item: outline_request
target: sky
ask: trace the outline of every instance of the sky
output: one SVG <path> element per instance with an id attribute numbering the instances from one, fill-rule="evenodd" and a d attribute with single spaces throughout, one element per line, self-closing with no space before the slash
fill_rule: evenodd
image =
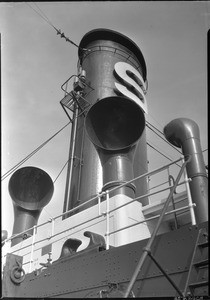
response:
<path id="1" fill-rule="evenodd" d="M 2 175 L 8 171 L 61 128 L 66 125 L 69 121 L 59 102 L 64 96 L 60 87 L 70 76 L 77 73 L 78 48 L 56 35 L 56 31 L 35 12 L 29 5 L 39 12 L 43 11 L 53 25 L 64 32 L 66 36 L 77 44 L 88 31 L 98 28 L 105 28 L 115 30 L 127 36 L 135 42 L 140 48 L 146 61 L 149 87 L 146 97 L 149 111 L 148 120 L 160 130 L 173 119 L 181 117 L 186 117 L 195 121 L 200 128 L 201 144 L 203 150 L 208 149 L 207 132 L 207 34 L 210 24 L 210 3 L 206 1 L 133 1 L 123 1 L 81 2 L 0 2 L 1 62 L 1 151 Z M 35 155 L 21 166 L 35 166 L 43 169 L 55 180 L 68 158 L 70 130 L 70 124 L 64 130 Z M 39 222 L 43 222 L 50 217 L 62 213 L 65 187 L 66 167 L 56 181 L 54 194 L 51 201 L 42 212 Z M 8 184 L 10 175 L 2 183 L 1 204 L 2 228 L 12 235 L 13 219 L 13 210 L 12 201 L 8 192 Z M 180 154 L 148 131 L 148 141 L 156 145 L 158 149 L 173 159 L 179 158 Z M 170 162 L 162 156 L 155 153 L 153 149 L 148 149 L 149 168 L 153 169 Z M 204 160 L 207 165 L 207 151 L 204 151 Z"/>

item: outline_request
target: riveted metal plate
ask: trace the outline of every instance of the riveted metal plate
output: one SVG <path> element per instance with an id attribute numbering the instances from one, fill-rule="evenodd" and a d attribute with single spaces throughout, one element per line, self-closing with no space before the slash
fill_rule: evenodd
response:
<path id="1" fill-rule="evenodd" d="M 107 289 L 110 283 L 115 283 L 127 285 L 131 278 L 136 267 L 143 250 L 148 240 L 142 241 L 98 252 L 78 253 L 76 255 L 58 260 L 38 275 L 33 273 L 26 275 L 24 282 L 18 287 L 17 294 L 18 297 L 84 297 L 89 293 L 98 297 L 95 293 L 103 289 Z M 184 288 L 194 245 L 198 234 L 199 227 L 194 226 L 191 228 L 187 227 L 183 227 L 176 231 L 173 231 L 156 237 L 152 251 L 153 255 L 182 291 Z M 133 291 L 136 297 L 173 296 L 177 296 L 176 292 L 154 263 L 147 257 L 145 262 L 134 286 Z M 206 223 L 201 226 L 207 226 Z"/>

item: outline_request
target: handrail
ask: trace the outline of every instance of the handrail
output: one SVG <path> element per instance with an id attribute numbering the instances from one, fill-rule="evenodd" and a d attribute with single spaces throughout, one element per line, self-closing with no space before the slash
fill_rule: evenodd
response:
<path id="1" fill-rule="evenodd" d="M 35 240 L 36 226 L 34 226 L 33 229 L 33 235 L 31 247 L 31 254 L 30 259 L 29 272 L 31 271 L 31 265 L 33 261 L 33 257 L 34 247 Z"/>
<path id="2" fill-rule="evenodd" d="M 172 180 L 174 184 L 174 179 L 172 175 L 170 173 L 168 176 L 168 180 L 170 187 L 171 185 L 171 180 Z M 178 222 L 176 213 L 174 213 L 175 227 L 177 230 L 178 228 Z M 172 200 L 171 198 L 172 201 L 173 209 L 175 209 L 174 197 L 172 195 Z M 176 190 L 174 192 L 176 195 Z"/>
<path id="3" fill-rule="evenodd" d="M 83 62 L 85 58 L 85 57 L 94 52 L 99 51 L 107 51 L 111 52 L 115 54 L 117 54 L 123 57 L 128 61 L 138 70 L 139 70 L 141 66 L 140 66 L 135 57 L 128 53 L 122 49 L 115 47 L 107 45 L 95 45 L 91 47 L 89 47 L 89 51 L 84 52 L 82 59 Z M 133 62 L 134 60 L 135 62 L 135 63 Z"/>
<path id="4" fill-rule="evenodd" d="M 192 202 L 193 204 L 191 194 L 189 186 L 188 178 L 186 169 L 184 169 L 184 177 L 186 186 L 187 196 L 189 197 L 187 197 L 190 209 L 190 213 L 192 222 L 192 225 L 196 225 L 195 214 L 194 210 L 192 206 Z M 184 159 L 181 161 L 184 162 Z"/>
<path id="5" fill-rule="evenodd" d="M 110 214 L 109 203 L 109 192 L 107 189 L 106 194 L 106 201 L 107 199 L 106 204 L 106 235 L 105 233 L 106 239 L 106 250 L 110 249 L 109 248 L 109 234 L 110 236 L 109 231 L 109 218 Z"/>
<path id="6" fill-rule="evenodd" d="M 160 213 L 159 215 L 156 215 L 145 219 L 137 222 L 133 224 L 126 226 L 114 231 L 110 232 L 109 235 L 114 234 L 118 232 L 129 228 L 146 222 L 156 219 L 160 217 Z M 172 210 L 168 212 L 166 212 L 164 216 L 166 216 L 172 214 L 176 212 L 179 212 L 183 210 L 187 210 L 190 206 L 191 205 L 188 205 L 186 206 Z M 192 205 L 193 207 L 197 205 L 193 203 Z"/>
<path id="7" fill-rule="evenodd" d="M 78 77 L 79 76 L 74 74 L 72 75 L 61 85 L 61 88 L 64 92 L 66 94 L 64 95 L 69 94 L 66 89 L 63 89 L 63 86 L 68 83 L 70 79 L 74 77 Z"/>
<path id="8" fill-rule="evenodd" d="M 182 157 L 161 167 L 145 173 L 140 175 L 136 177 L 135 178 L 123 183 L 120 185 L 109 190 L 109 193 L 111 193 L 116 190 L 130 183 L 134 182 L 139 179 L 142 178 L 152 175 L 153 175 L 166 169 L 170 166 L 182 160 L 183 159 Z M 101 192 L 87 201 L 63 213 L 58 215 L 53 218 L 55 220 L 61 217 L 71 213 L 85 206 L 90 203 L 106 194 L 105 192 Z M 15 238 L 24 234 L 33 229 L 33 227 L 30 228 L 22 232 L 11 236 L 5 240 L 5 243 Z M 36 228 L 38 228 L 47 224 L 50 222 L 52 222 L 52 219 L 49 219 L 49 220 L 42 223 L 38 225 L 36 225 Z M 148 195 L 144 195 L 145 198 Z"/>
<path id="9" fill-rule="evenodd" d="M 130 225 L 126 226 L 114 231 L 110 232 L 109 235 L 111 235 L 123 230 L 133 227 L 146 222 L 149 221 L 156 219 L 160 217 L 160 214 L 153 216 L 140 221 Z M 95 217 L 90 220 L 84 222 L 65 230 L 54 235 L 51 237 L 54 237 L 70 230 L 75 229 L 75 228 L 84 224 L 90 221 L 106 215 L 106 212 L 104 212 L 104 213 Z M 175 209 L 165 213 L 165 216 L 168 215 L 172 214 L 176 212 L 180 212 L 189 209 L 190 206 L 188 205 L 183 207 Z M 34 245 L 44 241 L 45 240 L 49 238 L 44 238 L 46 239 L 39 240 L 35 242 L 34 241 Z M 29 247 L 32 245 L 28 245 L 26 246 L 21 248 L 21 250 Z M 16 251 L 11 252 L 12 254 L 18 251 L 20 251 L 20 249 L 14 250 Z M 194 202 L 192 205 L 193 207 L 197 205 Z M 34 251 L 40 250 L 42 247 L 38 248 Z M 27 255 L 31 253 L 32 252 L 29 252 L 24 255 Z M 56 242 L 60 241 L 58 240 L 54 241 Z M 107 236 L 106 232 L 105 235 L 106 236 Z M 28 264 L 30 262 L 29 260 Z M 61 239 L 63 239 L 62 237 Z M 26 264 L 25 262 L 24 264 Z"/>
<path id="10" fill-rule="evenodd" d="M 155 169 L 154 170 L 140 175 L 135 178 L 121 184 L 120 185 L 109 190 L 109 193 L 111 193 L 116 190 L 121 188 L 122 187 L 139 179 L 145 177 L 149 175 L 153 175 L 157 173 L 159 172 L 157 171 L 162 171 L 167 168 L 171 165 L 177 162 L 182 160 L 182 158 L 180 158 L 162 167 Z M 59 215 L 53 218 L 56 219 L 65 215 L 71 213 L 88 204 L 94 200 L 96 200 L 98 197 L 98 195 L 102 196 L 106 194 L 106 192 L 102 192 L 87 201 L 66 212 Z"/>
<path id="11" fill-rule="evenodd" d="M 159 193 L 166 191 L 170 189 L 170 187 L 168 187 L 161 190 L 146 194 L 140 196 L 126 203 L 111 210 L 109 211 L 112 212 L 122 207 L 130 204 L 137 200 L 147 197 L 152 196 Z M 98 216 L 93 218 L 90 220 L 80 223 L 79 224 L 68 229 L 69 230 L 73 229 L 99 217 L 105 214 L 103 213 L 102 215 L 100 208 L 100 204 L 101 204 L 100 200 L 98 200 L 99 209 Z M 28 229 L 7 239 L 6 242 L 10 241 L 9 240 L 14 238 L 25 233 L 30 230 L 34 228 L 35 227 L 32 227 Z M 34 226 L 37 228 L 47 224 L 55 221 L 56 218 L 54 217 L 55 218 L 51 218 L 47 221 L 39 225 Z M 106 193 L 104 191 L 102 194 L 98 194 L 97 197 L 99 199 Z M 51 238 L 57 235 L 59 234 L 51 234 Z M 185 183 L 186 182 L 182 182 L 177 185 L 179 186 Z M 68 230 L 64 230 L 63 232 L 60 232 L 60 234 L 66 231 Z M 34 243 L 36 244 L 40 242 L 38 241 Z M 28 246 L 25 247 L 29 247 L 29 244 Z M 41 240 L 42 241 L 46 239 Z M 70 211 L 66 212 L 67 213 Z M 48 239 L 50 238 L 45 238 Z M 15 252 L 17 251 L 16 249 Z M 93 199 L 95 199 L 94 197 Z"/>
<path id="12" fill-rule="evenodd" d="M 34 245 L 35 245 L 46 240 L 49 240 L 51 238 L 53 238 L 66 232 L 76 228 L 89 222 L 99 218 L 106 215 L 106 212 L 100 215 L 98 215 L 86 221 L 79 223 L 78 224 L 73 226 L 58 233 L 51 235 L 51 237 L 50 238 L 48 237 L 41 240 L 39 240 L 35 242 L 34 241 Z M 31 244 L 25 246 L 20 249 L 18 249 L 10 253 L 14 253 L 20 251 L 21 249 L 25 249 L 31 246 Z M 55 240 L 57 241 L 53 241 L 56 242 L 60 240 Z"/>
<path id="13" fill-rule="evenodd" d="M 34 246 L 35 245 L 46 240 L 48 240 L 62 234 L 66 232 L 74 229 L 89 222 L 94 220 L 103 216 L 106 216 L 106 212 L 102 213 L 101 212 L 100 205 L 101 203 L 99 199 L 98 202 L 99 207 L 98 211 L 98 215 L 86 221 L 79 223 L 78 224 L 74 226 L 64 230 L 58 233 L 54 234 L 51 233 L 51 236 L 34 242 Z M 170 189 L 169 186 L 168 188 L 162 189 L 162 190 L 151 193 L 146 194 L 138 197 L 126 203 L 111 210 L 109 210 L 109 213 L 114 212 L 114 211 L 132 203 L 135 201 L 145 197 L 154 195 Z M 131 227 L 138 224 L 146 222 L 159 217 L 161 215 L 156 215 L 152 217 L 131 225 L 129 226 Z M 190 206 L 185 206 L 185 207 L 177 209 L 171 212 L 176 212 L 186 209 Z M 54 222 L 54 218 L 50 218 L 48 222 Z M 22 249 L 24 249 L 29 247 L 31 246 L 30 244 L 28 245 L 21 248 Z M 20 250 L 21 249 L 18 249 L 10 253 L 14 253 Z M 182 182 L 177 185 L 181 185 L 185 183 L 186 182 Z M 54 226 L 52 223 L 52 232 L 54 228 Z M 98 194 L 98 199 L 102 198 L 99 195 Z M 122 230 L 120 229 L 115 232 Z M 54 241 L 57 242 L 58 240 Z M 112 234 L 111 232 L 110 235 Z M 107 235 L 106 233 L 105 236 Z M 169 213 L 166 214 L 169 214 L 170 212 Z"/>
<path id="14" fill-rule="evenodd" d="M 79 223 L 78 224 L 73 226 L 58 233 L 51 235 L 50 239 L 51 238 L 53 238 L 66 232 L 74 229 L 89 222 L 94 220 L 103 216 L 106 216 L 106 212 L 101 213 L 101 210 L 99 205 L 99 211 L 98 215 L 86 221 Z M 153 195 L 159 193 L 157 192 L 162 192 L 167 190 L 170 188 L 167 188 L 160 191 L 158 191 L 138 197 L 126 203 L 111 210 L 109 210 L 109 214 L 110 213 L 127 205 L 128 205 L 141 198 L 145 198 L 144 197 Z M 128 226 L 128 227 L 117 230 L 116 232 L 139 224 L 142 223 L 158 218 L 161 215 L 155 215 L 155 216 L 148 218 L 143 221 L 138 222 Z M 189 204 L 188 206 L 185 206 L 166 213 L 166 215 L 169 214 L 183 210 L 189 208 Z M 35 242 L 34 241 L 34 245 L 49 239 L 49 237 L 45 237 L 47 238 L 39 240 Z M 23 249 L 30 247 L 32 245 L 27 245 L 27 246 L 20 248 Z M 20 250 L 21 249 L 18 249 L 10 253 L 14 253 Z M 184 184 L 184 182 L 182 182 L 178 185 Z M 192 204 L 192 206 L 195 206 L 195 204 Z M 53 242 L 57 242 L 59 240 L 57 240 Z M 112 233 L 111 231 L 110 236 Z M 105 236 L 107 235 L 106 233 Z"/>
<path id="15" fill-rule="evenodd" d="M 151 190 L 161 186 L 165 184 L 168 184 L 168 180 L 164 182 L 150 188 L 147 190 Z"/>
<path id="16" fill-rule="evenodd" d="M 169 203 L 170 202 L 178 183 L 181 177 L 185 167 L 188 162 L 190 161 L 191 157 L 192 156 L 188 156 L 188 158 L 184 161 L 182 156 L 182 161 L 183 163 L 175 181 L 174 185 L 171 189 L 168 197 L 161 212 L 161 214 L 156 225 L 152 234 L 150 238 L 147 243 L 146 247 L 143 250 L 142 256 L 141 256 L 136 268 L 130 281 L 126 290 L 125 295 L 124 293 L 124 298 L 127 298 L 129 295 L 131 291 L 139 273 L 143 265 L 148 254 L 149 253 L 151 252 L 151 247 L 153 243 L 161 224 L 164 216 L 168 207 Z M 183 296 L 181 292 L 179 293 L 182 297 Z"/>
<path id="17" fill-rule="evenodd" d="M 121 208 L 134 202 L 137 200 L 147 197 L 152 196 L 154 195 L 168 190 L 172 188 L 170 187 L 169 187 L 162 189 L 162 190 L 146 194 L 140 196 L 131 200 L 131 201 L 125 203 L 120 206 L 118 206 L 115 208 L 109 211 L 112 212 Z M 177 186 L 181 185 L 185 183 L 185 181 L 184 181 L 179 184 Z"/>
<path id="18" fill-rule="evenodd" d="M 50 219 L 42 224 L 33 227 L 33 238 L 32 243 L 20 249 L 16 250 L 12 253 L 31 246 L 31 252 L 24 253 L 24 256 L 31 254 L 30 259 L 27 263 L 29 263 L 29 273 L 31 270 L 33 260 L 34 246 L 40 242 L 40 240 L 36 241 L 35 240 L 35 233 L 38 227 L 40 227 L 45 224 L 52 222 L 51 235 L 48 239 L 52 238 L 82 225 L 101 217 L 106 217 L 106 231 L 104 235 L 106 239 L 106 249 L 109 250 L 109 241 L 110 235 L 114 234 L 120 231 L 125 230 L 134 226 L 159 218 L 159 224 L 161 223 L 160 219 L 162 220 L 163 216 L 172 214 L 176 212 L 183 211 L 188 209 L 193 210 L 194 203 L 188 201 L 188 205 L 168 212 L 166 210 L 173 194 L 177 186 L 185 183 L 187 185 L 189 180 L 186 175 L 188 174 L 184 173 L 184 182 L 179 182 L 181 176 L 185 169 L 185 167 L 188 162 L 190 158 L 185 161 L 183 157 L 179 158 L 181 159 L 175 161 L 183 160 L 182 161 L 183 164 L 175 182 L 173 187 L 171 186 L 167 188 L 140 196 L 116 208 L 109 210 L 109 197 L 111 190 L 100 193 L 88 201 L 98 198 L 98 215 L 61 232 L 54 234 L 54 224 L 55 220 L 64 214 L 62 214 L 56 217 Z M 109 225 L 109 221 L 110 213 L 122 207 L 140 199 L 145 197 L 154 195 L 165 191 L 170 189 L 170 193 L 167 199 L 163 209 L 165 212 L 163 215 L 163 210 L 160 215 L 156 215 L 145 219 L 135 223 L 110 232 Z M 163 170 L 169 166 L 167 165 L 160 168 L 134 178 L 131 182 L 136 180 L 141 177 L 146 176 L 150 173 L 151 174 L 155 174 L 159 170 Z M 101 197 L 106 195 L 106 212 L 101 213 L 101 207 L 100 209 L 101 201 Z M 150 246 L 149 241 L 147 247 L 143 250 L 144 252 L 142 256 L 144 258 L 141 260 L 145 259 L 147 254 L 150 256 Z M 154 233 L 157 233 L 158 227 L 161 225 L 157 225 L 156 229 L 150 239 L 154 236 Z M 51 243 L 55 243 L 62 239 L 57 239 Z M 34 250 L 36 251 L 42 249 L 39 247 Z M 71 210 L 67 213 L 79 208 L 77 207 Z M 47 238 L 41 240 L 42 241 L 46 240 Z M 171 283 L 175 288 L 177 287 Z M 129 284 L 132 284 L 131 280 Z M 174 163 L 169 163 L 170 165 Z M 87 203 L 82 204 L 86 205 Z M 125 183 L 121 184 L 124 185 Z"/>
<path id="19" fill-rule="evenodd" d="M 110 193 L 120 188 L 141 178 L 143 178 L 147 176 L 153 175 L 159 172 L 160 170 L 160 172 L 167 168 L 171 165 L 175 164 L 177 162 L 182 160 L 182 157 L 172 162 L 167 164 L 162 167 L 155 169 L 152 171 L 150 171 L 138 176 L 137 177 L 122 184 L 110 190 Z"/>
<path id="20" fill-rule="evenodd" d="M 38 228 L 49 223 L 52 223 L 51 233 L 50 237 L 36 241 L 35 240 L 35 235 L 33 235 L 32 243 L 24 247 L 21 247 L 22 250 L 31 246 L 31 252 L 24 254 L 25 255 L 31 254 L 29 269 L 31 269 L 31 264 L 33 260 L 34 245 L 44 241 L 47 239 L 50 239 L 61 234 L 87 223 L 102 216 L 106 216 L 106 231 L 105 235 L 106 239 L 106 248 L 109 249 L 109 236 L 114 233 L 109 231 L 109 219 L 110 213 L 122 207 L 142 198 L 166 191 L 171 188 L 166 188 L 155 192 L 143 195 L 132 200 L 114 209 L 109 210 L 109 196 L 112 191 L 123 186 L 128 183 L 124 183 L 117 187 L 105 192 L 102 192 L 98 194 L 91 199 L 84 203 L 70 210 L 55 217 L 49 219 L 48 221 L 30 228 L 7 239 L 6 242 L 10 240 L 27 232 L 32 229 L 34 233 L 37 232 L 37 228 Z M 73 212 L 79 208 L 84 206 L 88 203 L 95 200 L 97 197 L 98 203 L 99 208 L 97 216 L 87 220 L 61 232 L 54 234 L 54 223 L 56 219 L 66 214 Z M 146 173 L 139 176 L 127 182 L 132 182 L 140 178 L 145 177 L 149 175 L 153 175 L 166 169 L 171 165 L 181 160 L 183 161 L 183 158 L 180 158 L 175 161 L 168 164 L 162 167 Z M 107 208 L 105 213 L 101 213 L 100 205 L 101 203 L 101 197 L 106 195 L 107 201 Z M 139 224 L 137 223 L 130 226 L 131 227 Z M 11 252 L 14 253 L 20 250 L 20 249 Z M 143 223 L 150 219 L 148 219 L 141 222 Z M 52 242 L 54 243 L 60 240 L 57 240 Z M 180 185 L 184 183 L 183 182 L 178 184 Z M 155 219 L 159 216 L 154 216 Z M 126 229 L 125 227 L 120 230 Z"/>

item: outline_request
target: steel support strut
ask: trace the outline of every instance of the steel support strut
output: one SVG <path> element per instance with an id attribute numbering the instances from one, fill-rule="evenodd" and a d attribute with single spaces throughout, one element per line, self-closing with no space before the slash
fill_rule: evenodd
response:
<path id="1" fill-rule="evenodd" d="M 149 256 L 160 270 L 171 284 L 181 297 L 183 297 L 183 294 L 177 286 L 166 272 L 158 262 L 152 254 L 153 253 L 149 252 L 148 253 Z"/>
<path id="2" fill-rule="evenodd" d="M 175 190 L 181 177 L 185 167 L 188 162 L 189 162 L 191 158 L 189 155 L 183 164 L 179 172 L 172 188 L 171 189 L 167 199 L 165 203 L 157 223 L 153 232 L 146 246 L 143 250 L 142 256 L 141 256 L 137 266 L 131 279 L 128 285 L 127 289 L 125 293 L 124 298 L 127 298 L 131 291 L 139 273 L 144 263 L 148 253 L 151 253 L 151 247 L 153 243 L 158 231 L 169 204 L 171 200 Z M 180 295 L 183 296 L 183 295 L 179 290 Z"/>

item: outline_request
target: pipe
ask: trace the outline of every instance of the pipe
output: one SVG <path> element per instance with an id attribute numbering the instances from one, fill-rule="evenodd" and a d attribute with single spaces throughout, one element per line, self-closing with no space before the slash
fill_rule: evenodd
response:
<path id="1" fill-rule="evenodd" d="M 17 170 L 11 177 L 9 183 L 9 192 L 11 197 L 13 201 L 14 215 L 13 235 L 20 233 L 36 225 L 41 212 L 44 206 L 48 204 L 53 194 L 54 186 L 51 177 L 44 171 L 38 168 L 33 167 L 24 167 Z M 25 238 L 22 236 L 16 236 L 12 241 L 11 246 L 15 245 L 22 241 Z M 33 235 L 33 229 L 28 231 L 26 237 Z"/>
<path id="2" fill-rule="evenodd" d="M 78 113 L 78 108 L 75 108 L 73 115 L 73 118 L 71 132 L 70 145 L 69 154 L 67 171 L 66 184 L 64 199 L 64 203 L 63 210 L 64 212 L 68 210 L 69 210 L 68 206 L 68 201 L 71 189 L 72 178 L 73 166 L 74 160 L 75 142 L 76 132 Z M 67 215 L 64 215 L 62 219 L 68 218 L 67 217 Z"/>
<path id="3" fill-rule="evenodd" d="M 205 166 L 202 151 L 200 142 L 200 138 L 199 127 L 193 120 L 185 118 L 179 118 L 173 120 L 165 126 L 164 131 L 165 136 L 168 141 L 175 146 L 181 148 L 184 156 L 190 155 L 191 159 L 186 168 L 188 177 L 191 178 L 190 187 L 193 202 L 196 204 L 195 210 L 196 222 L 200 223 L 204 222 L 208 220 L 208 180 Z"/>

